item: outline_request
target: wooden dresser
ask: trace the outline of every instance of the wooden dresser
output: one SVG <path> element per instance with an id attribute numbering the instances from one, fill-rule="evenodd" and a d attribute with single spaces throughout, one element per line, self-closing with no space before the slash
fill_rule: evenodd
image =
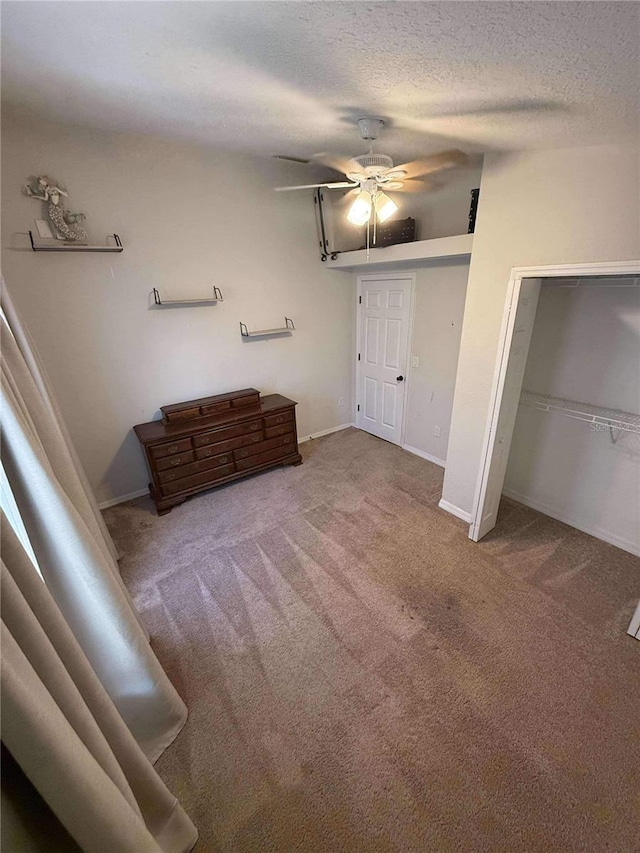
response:
<path id="1" fill-rule="evenodd" d="M 136 425 L 134 430 L 143 447 L 152 480 L 149 487 L 159 515 L 164 514 L 193 494 L 278 465 L 300 464 L 302 459 L 298 451 L 295 412 L 295 402 L 277 394 L 262 397 L 254 388 L 162 407 L 162 420 Z"/>

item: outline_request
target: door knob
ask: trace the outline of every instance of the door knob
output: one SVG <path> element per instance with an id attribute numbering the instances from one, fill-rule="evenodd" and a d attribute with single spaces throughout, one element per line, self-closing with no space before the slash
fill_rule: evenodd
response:
<path id="1" fill-rule="evenodd" d="M 404 381 L 404 377 L 401 375 L 400 375 L 396 377 L 396 381 L 400 382 Z"/>

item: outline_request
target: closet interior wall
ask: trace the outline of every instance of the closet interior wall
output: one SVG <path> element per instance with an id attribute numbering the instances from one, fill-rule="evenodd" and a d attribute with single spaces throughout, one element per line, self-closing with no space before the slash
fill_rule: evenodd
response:
<path id="1" fill-rule="evenodd" d="M 629 277 L 555 280 L 543 281 L 504 486 L 503 494 L 633 553 L 640 553 L 640 414 L 640 383 L 637 378 L 640 361 L 640 279 Z M 555 411 L 537 408 L 548 403 Z"/>

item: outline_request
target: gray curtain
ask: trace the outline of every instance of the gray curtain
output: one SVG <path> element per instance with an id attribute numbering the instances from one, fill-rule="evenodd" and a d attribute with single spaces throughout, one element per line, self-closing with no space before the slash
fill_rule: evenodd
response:
<path id="1" fill-rule="evenodd" d="M 3 324 L 1 337 L 3 358 L 10 359 L 17 386 L 27 390 L 32 405 L 36 407 L 42 442 L 55 468 L 58 479 L 99 545 L 114 559 L 118 557 L 116 549 L 100 512 L 94 495 L 84 473 L 55 400 L 46 372 L 28 332 L 16 310 L 4 280 L 0 278 Z"/>
<path id="2" fill-rule="evenodd" d="M 194 826 L 151 765 L 176 736 L 186 721 L 186 708 L 151 649 L 149 639 L 120 576 L 112 542 L 69 439 L 42 366 L 2 281 L 1 344 L 1 407 L 3 475 L 0 484 L 0 498 L 12 521 L 2 511 L 2 741 L 9 755 L 3 766 L 3 848 L 33 851 L 45 850 L 55 831 L 55 849 L 129 853 L 187 853 L 198 837 Z M 27 801 L 39 813 L 36 821 L 25 807 Z"/>
<path id="3" fill-rule="evenodd" d="M 153 762 L 171 742 L 186 722 L 186 709 L 149 646 L 148 638 L 125 588 L 114 559 L 112 545 L 83 478 L 44 374 L 2 283 L 2 369 L 1 374 L 2 462 L 43 580 L 99 678 L 141 747 Z"/>
<path id="4" fill-rule="evenodd" d="M 198 837 L 191 821 L 160 779 L 118 711 L 10 524 L 2 515 L 2 559 L 1 570 L 2 616 L 2 740 L 12 759 L 3 763 L 3 809 L 8 825 L 3 828 L 4 848 L 14 850 L 46 850 L 55 838 L 55 849 L 65 853 L 80 850 L 99 853 L 187 853 Z M 31 815 L 24 805 L 38 803 L 44 806 Z"/>

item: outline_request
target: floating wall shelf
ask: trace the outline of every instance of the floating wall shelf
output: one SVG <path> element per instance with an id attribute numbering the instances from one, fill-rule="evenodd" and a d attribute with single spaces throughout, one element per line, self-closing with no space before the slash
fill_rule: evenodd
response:
<path id="1" fill-rule="evenodd" d="M 395 266 L 423 261 L 436 261 L 443 258 L 471 257 L 474 234 L 463 234 L 465 235 L 452 236 L 392 245 L 381 248 L 371 247 L 368 259 L 366 249 L 339 253 L 335 259 L 327 259 L 326 268 L 341 270 L 367 270 L 392 264 Z"/>
<path id="2" fill-rule="evenodd" d="M 285 326 L 283 327 L 261 330 L 249 331 L 244 323 L 240 322 L 240 329 L 242 337 L 249 338 L 272 336 L 291 332 L 296 329 L 292 320 L 285 316 Z"/>
<path id="3" fill-rule="evenodd" d="M 33 232 L 29 230 L 29 234 L 32 251 L 69 252 L 97 252 L 120 253 L 123 251 L 123 246 L 119 236 L 115 233 L 107 237 L 107 240 L 113 240 L 113 244 L 105 243 L 105 245 L 90 245 L 78 243 L 72 243 L 55 240 L 55 239 L 44 242 L 35 242 Z"/>
<path id="4" fill-rule="evenodd" d="M 192 305 L 216 303 L 220 301 L 224 301 L 223 296 L 219 288 L 213 285 L 213 297 L 208 297 L 181 299 L 163 300 L 160 295 L 159 291 L 153 287 L 154 302 L 156 306 L 162 307 L 166 307 L 174 305 Z"/>
<path id="5" fill-rule="evenodd" d="M 540 410 L 587 422 L 598 426 L 604 429 L 617 430 L 640 433 L 640 414 L 623 411 L 557 397 L 538 394 L 524 390 L 520 399 L 520 404 Z"/>

